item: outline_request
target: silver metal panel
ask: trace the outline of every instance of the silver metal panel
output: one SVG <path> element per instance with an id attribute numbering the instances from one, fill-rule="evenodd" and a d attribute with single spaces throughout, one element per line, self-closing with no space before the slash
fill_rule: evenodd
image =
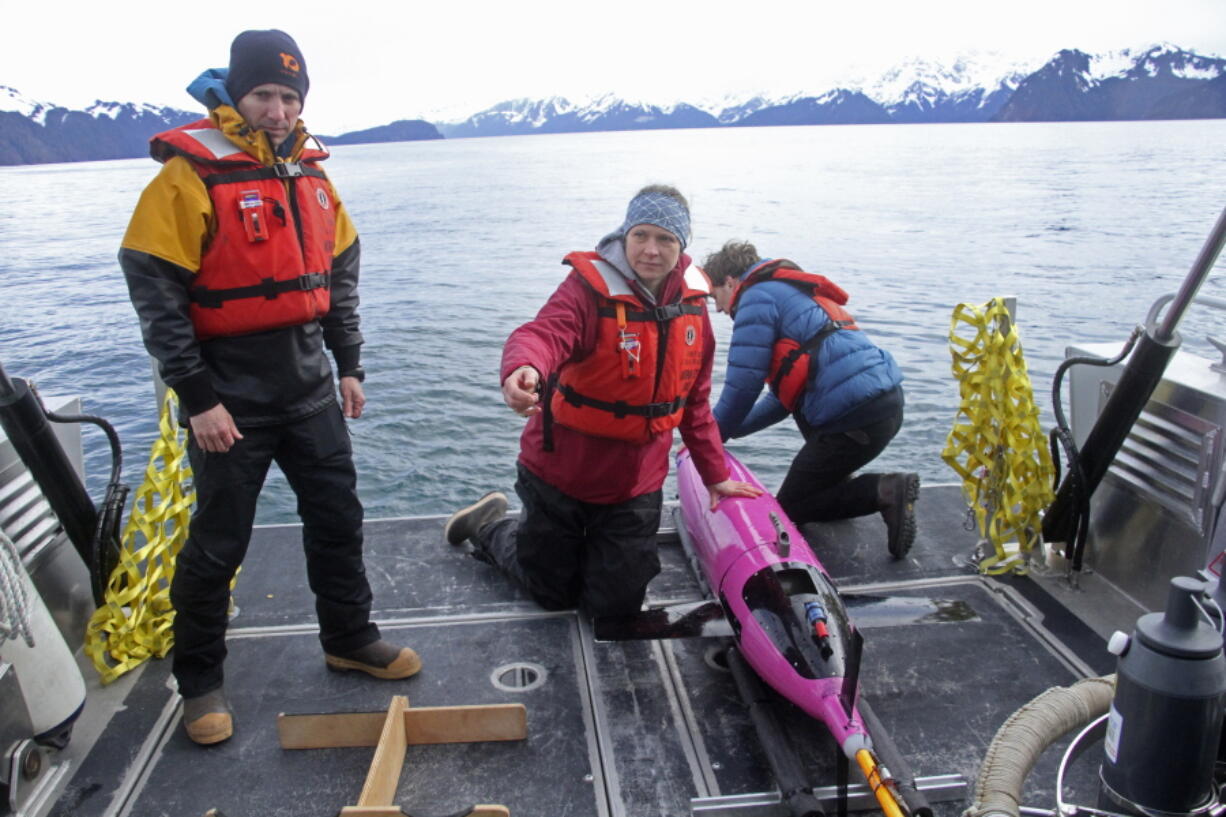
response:
<path id="1" fill-rule="evenodd" d="M 0 527 L 16 544 L 28 573 L 70 648 L 75 649 L 82 643 L 88 621 L 94 609 L 87 568 L 67 536 L 47 501 L 17 453 L 11 441 L 0 430 Z M 52 430 L 77 474 L 84 480 L 83 451 L 79 423 L 51 423 Z M 58 398 L 41 395 L 50 412 L 68 415 L 82 413 L 81 401 L 76 398 Z"/>
<path id="2" fill-rule="evenodd" d="M 1210 540 L 1221 509 L 1226 465 L 1226 377 L 1211 368 L 1213 361 L 1178 351 L 1091 499 L 1091 527 L 1087 543 L 1088 564 L 1148 610 L 1163 608 L 1171 576 L 1194 575 L 1212 559 Z M 1070 371 L 1071 429 L 1079 445 L 1083 444 L 1120 377 L 1124 363 L 1113 367 L 1077 366 Z M 1113 344 L 1070 348 L 1067 354 L 1109 357 L 1119 352 Z"/>

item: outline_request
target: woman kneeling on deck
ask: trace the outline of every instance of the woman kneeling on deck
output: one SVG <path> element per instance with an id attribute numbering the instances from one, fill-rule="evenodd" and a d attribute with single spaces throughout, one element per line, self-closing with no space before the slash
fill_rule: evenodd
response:
<path id="1" fill-rule="evenodd" d="M 507 498 L 493 491 L 450 517 L 443 533 L 453 546 L 471 540 L 474 558 L 493 564 L 521 583 L 546 610 L 580 607 L 593 616 L 624 614 L 640 610 L 649 581 L 661 570 L 655 542 L 674 427 L 679 429 L 715 504 L 723 496 L 757 496 L 756 487 L 729 479 L 718 429 L 708 403 L 715 342 L 706 307 L 708 283 L 683 252 L 690 236 L 690 212 L 685 198 L 673 187 L 652 185 L 632 198 L 623 224 L 599 242 L 595 252 L 572 252 L 563 259 L 571 271 L 533 320 L 513 331 L 504 348 L 501 369 L 503 401 L 528 421 L 522 434 L 516 490 L 524 508 L 520 520 L 505 518 Z"/>
<path id="2" fill-rule="evenodd" d="M 703 266 L 712 284 L 717 311 L 729 313 L 734 322 L 724 386 L 714 412 L 724 440 L 749 435 L 792 415 L 805 440 L 776 496 L 781 506 L 795 524 L 844 519 L 880 512 L 887 526 L 887 549 L 896 560 L 906 556 L 916 536 L 914 505 L 919 493 L 919 476 L 913 473 L 854 473 L 879 455 L 898 432 L 903 420 L 902 373 L 891 355 L 870 341 L 845 308 L 848 294 L 824 276 L 808 273 L 785 259 L 761 259 L 753 243 L 730 241 L 706 259 Z M 765 384 L 770 390 L 758 400 Z"/>

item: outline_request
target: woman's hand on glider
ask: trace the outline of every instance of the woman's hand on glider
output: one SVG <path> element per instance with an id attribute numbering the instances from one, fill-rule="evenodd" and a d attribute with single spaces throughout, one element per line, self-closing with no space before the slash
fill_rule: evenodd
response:
<path id="1" fill-rule="evenodd" d="M 707 486 L 711 500 L 710 509 L 715 510 L 720 499 L 724 497 L 744 497 L 753 498 L 763 495 L 762 489 L 748 483 L 732 480 L 726 480 L 715 484 Z"/>

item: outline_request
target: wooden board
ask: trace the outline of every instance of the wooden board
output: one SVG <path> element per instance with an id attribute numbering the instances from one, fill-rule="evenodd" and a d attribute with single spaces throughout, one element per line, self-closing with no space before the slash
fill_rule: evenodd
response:
<path id="1" fill-rule="evenodd" d="M 357 806 L 391 806 L 394 802 L 405 757 L 406 744 L 403 714 L 409 704 L 405 696 L 393 696 L 386 715 L 385 722 L 363 789 L 358 801 Z"/>
<path id="2" fill-rule="evenodd" d="M 402 712 L 407 745 L 466 742 L 520 740 L 526 737 L 526 708 L 521 704 L 485 705 L 407 708 Z M 281 748 L 298 749 L 377 746 L 384 726 L 387 712 L 365 712 L 359 713 L 301 714 L 279 714 L 276 721 Z"/>

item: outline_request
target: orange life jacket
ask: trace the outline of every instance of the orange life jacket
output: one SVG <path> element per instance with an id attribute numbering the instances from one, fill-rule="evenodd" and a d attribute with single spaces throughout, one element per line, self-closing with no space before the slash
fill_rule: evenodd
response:
<path id="1" fill-rule="evenodd" d="M 693 265 L 687 270 L 680 299 L 670 304 L 649 307 L 639 299 L 622 275 L 594 252 L 574 252 L 563 259 L 598 296 L 598 323 L 595 349 L 583 359 L 567 363 L 559 370 L 547 401 L 546 427 L 551 421 L 591 435 L 635 442 L 648 442 L 655 434 L 675 428 L 680 422 L 690 390 L 699 376 L 703 357 L 703 318 L 709 285 L 703 272 Z M 549 448 L 550 436 L 547 430 L 545 447 Z"/>
<path id="2" fill-rule="evenodd" d="M 853 317 L 843 307 L 850 297 L 843 289 L 823 275 L 804 272 L 785 259 L 775 259 L 750 271 L 734 290 L 729 311 L 734 318 L 739 299 L 750 286 L 769 280 L 783 280 L 807 288 L 816 304 L 827 314 L 828 321 L 814 336 L 802 343 L 789 338 L 779 338 L 772 349 L 772 360 L 766 382 L 782 405 L 789 411 L 794 411 L 808 382 L 813 359 L 826 337 L 838 330 L 858 330 Z"/>
<path id="3" fill-rule="evenodd" d="M 326 314 L 330 307 L 330 279 L 335 241 L 335 201 L 330 184 L 317 164 L 330 155 L 322 150 L 304 149 L 298 161 L 264 165 L 230 141 L 207 118 L 157 135 L 153 140 L 153 155 L 163 161 L 176 154 L 188 159 L 207 187 L 213 207 L 215 231 L 201 258 L 201 266 L 189 288 L 191 320 L 200 341 L 219 336 L 233 336 L 306 323 Z"/>

